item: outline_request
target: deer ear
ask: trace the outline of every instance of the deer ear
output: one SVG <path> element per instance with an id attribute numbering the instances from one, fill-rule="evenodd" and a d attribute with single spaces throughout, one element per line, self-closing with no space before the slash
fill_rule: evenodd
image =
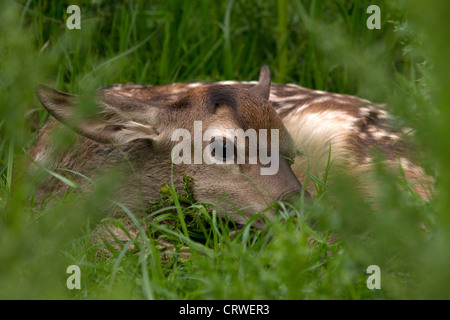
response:
<path id="1" fill-rule="evenodd" d="M 168 111 L 163 104 L 153 100 L 142 100 L 134 98 L 101 94 L 97 100 L 98 109 L 94 116 L 82 116 L 76 113 L 76 105 L 81 102 L 78 96 L 58 91 L 47 86 L 43 85 L 38 85 L 36 89 L 36 93 L 41 103 L 51 115 L 61 122 L 75 130 L 79 134 L 98 142 L 103 143 L 110 143 L 123 144 L 138 139 L 149 139 L 156 140 L 160 137 L 158 127 L 164 127 L 164 120 L 168 116 L 163 114 Z"/>
<path id="2" fill-rule="evenodd" d="M 260 70 L 258 84 L 251 88 L 250 91 L 259 96 L 269 101 L 271 82 L 270 74 L 270 70 L 267 65 L 263 65 Z"/>

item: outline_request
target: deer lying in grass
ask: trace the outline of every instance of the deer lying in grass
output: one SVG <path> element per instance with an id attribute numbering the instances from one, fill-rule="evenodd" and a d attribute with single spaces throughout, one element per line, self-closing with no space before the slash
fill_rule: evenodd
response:
<path id="1" fill-rule="evenodd" d="M 421 168 L 408 159 L 406 146 L 401 137 L 403 133 L 390 126 L 388 113 L 380 106 L 359 98 L 307 89 L 293 84 L 271 84 L 268 66 L 262 66 L 258 82 L 225 81 L 212 83 L 197 82 L 152 86 L 130 84 L 109 86 L 98 91 L 98 115 L 72 120 L 78 97 L 41 85 L 36 89 L 39 100 L 53 117 L 40 131 L 37 142 L 30 152 L 35 161 L 54 168 L 66 168 L 93 178 L 105 168 L 120 166 L 125 176 L 124 181 L 117 186 L 117 200 L 132 209 L 141 208 L 139 201 L 159 200 L 162 184 L 171 180 L 172 169 L 175 188 L 182 190 L 182 173 L 193 178 L 192 190 L 195 200 L 218 203 L 229 212 L 244 208 L 241 212 L 232 214 L 233 221 L 243 225 L 254 213 L 277 201 L 298 200 L 307 171 L 322 175 L 331 162 L 332 168 L 342 168 L 354 176 L 363 176 L 369 173 L 373 164 L 371 150 L 378 148 L 394 167 L 398 166 L 399 159 L 407 178 L 412 181 L 427 179 Z M 279 129 L 279 142 L 275 147 L 267 136 L 267 144 L 277 157 L 278 171 L 271 175 L 261 175 L 261 169 L 267 166 L 258 161 L 255 165 L 248 162 L 224 164 L 211 163 L 172 164 L 171 153 L 177 142 L 171 137 L 174 131 L 181 128 L 194 135 L 194 121 L 202 121 L 202 134 L 208 129 L 218 129 L 221 133 L 228 129 Z M 52 144 L 49 133 L 58 129 L 61 123 L 68 125 L 80 134 L 74 148 L 52 157 Z M 38 196 L 64 191 L 68 186 L 53 177 L 49 177 L 39 187 Z M 228 149 L 240 147 L 224 139 L 217 147 L 225 160 Z M 86 187 L 86 179 L 75 176 L 81 188 Z M 313 184 L 307 184 L 307 192 L 314 193 Z M 425 189 L 419 186 L 417 190 L 422 196 L 426 195 Z M 289 158 L 294 160 L 294 166 L 290 167 Z M 241 148 L 248 149 L 249 144 L 245 143 Z M 202 141 L 204 149 L 209 141 Z M 257 227 L 263 223 L 258 220 Z"/>

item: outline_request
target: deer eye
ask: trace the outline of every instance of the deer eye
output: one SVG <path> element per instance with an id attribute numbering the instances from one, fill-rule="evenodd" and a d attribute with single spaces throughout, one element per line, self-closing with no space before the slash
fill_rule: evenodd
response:
<path id="1" fill-rule="evenodd" d="M 232 141 L 225 139 L 226 140 L 221 140 L 219 139 L 214 142 L 213 148 L 211 152 L 213 157 L 221 161 L 225 161 L 228 159 L 232 159 L 234 156 L 234 145 Z"/>

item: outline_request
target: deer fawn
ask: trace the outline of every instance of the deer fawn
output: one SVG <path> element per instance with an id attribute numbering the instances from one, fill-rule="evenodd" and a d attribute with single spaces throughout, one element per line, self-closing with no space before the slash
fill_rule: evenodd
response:
<path id="1" fill-rule="evenodd" d="M 258 82 L 225 81 L 212 83 L 197 82 L 152 86 L 129 84 L 108 86 L 98 92 L 98 115 L 72 121 L 79 98 L 41 85 L 36 89 L 39 100 L 53 117 L 40 131 L 37 142 L 30 152 L 35 161 L 51 167 L 63 167 L 94 178 L 105 168 L 120 166 L 125 179 L 116 186 L 117 200 L 132 209 L 142 208 L 140 202 L 159 199 L 163 182 L 170 182 L 172 174 L 176 189 L 182 189 L 182 173 L 193 177 L 192 190 L 195 200 L 216 203 L 227 210 L 237 224 L 244 224 L 255 213 L 278 201 L 296 201 L 300 196 L 307 169 L 320 176 L 331 162 L 331 169 L 340 168 L 358 177 L 368 175 L 373 165 L 371 149 L 379 149 L 390 163 L 397 167 L 399 158 L 407 179 L 424 181 L 428 179 L 420 167 L 409 160 L 406 145 L 401 136 L 402 132 L 389 125 L 389 116 L 382 106 L 355 97 L 307 89 L 293 84 L 272 84 L 268 67 L 262 66 Z M 260 161 L 239 163 L 207 163 L 195 161 L 193 153 L 191 162 L 174 164 L 172 151 L 179 140 L 173 138 L 173 132 L 180 129 L 195 136 L 212 129 L 223 133 L 227 130 L 254 130 L 260 139 L 260 130 L 276 130 L 277 138 L 275 145 L 269 132 L 261 141 L 270 148 L 272 159 L 277 162 L 277 172 L 263 176 L 261 169 L 268 166 Z M 75 148 L 53 156 L 50 132 L 57 130 L 61 123 L 68 125 L 79 134 Z M 249 141 L 239 144 L 225 135 L 224 139 L 215 140 L 215 157 L 225 161 L 228 153 L 235 154 L 243 151 L 247 160 Z M 64 191 L 68 187 L 53 177 L 48 177 L 39 187 L 37 194 L 42 195 Z M 202 124 L 200 132 L 194 132 L 194 121 Z M 85 179 L 77 178 L 81 188 L 87 187 Z M 203 150 L 208 147 L 208 141 L 200 138 Z M 425 188 L 418 186 L 417 190 L 422 196 L 426 195 Z M 308 183 L 306 194 L 314 192 L 314 187 Z M 261 219 L 255 223 L 255 227 L 263 227 Z M 361 188 L 371 189 L 361 181 Z M 292 170 L 289 159 L 294 159 Z M 261 144 L 257 152 L 261 154 Z M 241 213 L 232 213 L 239 209 Z"/>

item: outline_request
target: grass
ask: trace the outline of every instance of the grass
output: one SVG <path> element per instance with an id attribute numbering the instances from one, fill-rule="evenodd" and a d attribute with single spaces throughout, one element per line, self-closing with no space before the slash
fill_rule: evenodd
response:
<path id="1" fill-rule="evenodd" d="M 449 249 L 450 225 L 450 153 L 448 141 L 450 134 L 449 52 L 450 42 L 448 38 L 450 5 L 444 0 L 426 4 L 420 1 L 320 1 L 316 0 L 199 2 L 179 1 L 72 1 L 82 8 L 82 30 L 68 30 L 65 25 L 67 15 L 65 2 L 7 0 L 0 3 L 0 295 L 4 299 L 97 299 L 112 298 L 137 299 L 450 299 Z M 425 202 L 413 192 L 408 182 L 395 179 L 380 166 L 375 177 L 383 187 L 378 191 L 376 208 L 360 196 L 347 178 L 343 177 L 337 190 L 327 187 L 327 172 L 309 176 L 317 187 L 318 195 L 311 206 L 302 202 L 295 208 L 278 207 L 278 216 L 269 222 L 266 231 L 251 229 L 252 220 L 238 232 L 232 221 L 220 218 L 207 204 L 195 202 L 189 195 L 189 180 L 183 190 L 175 190 L 170 183 L 161 187 L 161 201 L 149 204 L 152 213 L 144 219 L 119 203 L 115 204 L 124 218 L 106 218 L 99 215 L 101 208 L 109 204 L 108 195 L 115 176 L 103 177 L 82 201 L 75 185 L 60 199 L 36 209 L 33 205 L 33 187 L 38 177 L 26 175 L 27 157 L 24 151 L 32 146 L 38 130 L 50 117 L 39 104 L 33 90 L 38 83 L 46 83 L 60 90 L 89 96 L 99 87 L 119 82 L 158 84 L 187 81 L 256 80 L 262 63 L 270 66 L 274 80 L 281 83 L 293 82 L 311 88 L 355 95 L 378 102 L 387 102 L 399 123 L 415 129 L 413 139 L 419 161 L 436 180 L 436 194 Z M 366 29 L 366 9 L 370 4 L 380 5 L 382 21 L 380 30 Z M 382 269 L 381 290 L 368 290 L 366 267 L 376 264 Z M 81 268 L 81 290 L 68 290 L 66 268 L 74 264 Z M 53 170 L 50 174 L 57 175 L 70 184 L 75 171 Z M 58 136 L 59 144 L 70 144 L 74 135 L 68 129 Z M 98 225 L 117 231 L 99 235 Z M 334 234 L 339 239 L 331 243 Z"/>

